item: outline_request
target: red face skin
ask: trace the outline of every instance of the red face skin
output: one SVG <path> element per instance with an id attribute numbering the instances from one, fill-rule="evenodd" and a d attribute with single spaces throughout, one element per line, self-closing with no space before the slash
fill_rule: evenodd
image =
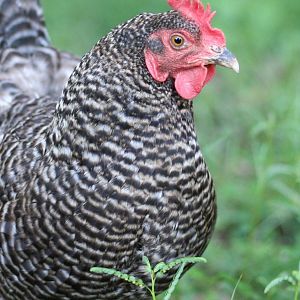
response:
<path id="1" fill-rule="evenodd" d="M 211 36 L 207 37 L 203 36 L 199 39 L 197 39 L 185 30 L 182 29 L 178 30 L 161 30 L 151 35 L 149 39 L 160 40 L 164 46 L 162 51 L 158 53 L 152 52 L 148 47 L 145 51 L 145 57 L 147 68 L 154 79 L 160 82 L 164 82 L 169 76 L 175 80 L 175 87 L 179 95 L 185 99 L 191 99 L 197 96 L 205 85 L 214 77 L 215 71 L 215 65 L 212 64 L 212 60 L 217 57 L 218 57 L 225 47 L 225 40 L 215 39 Z M 174 44 L 172 37 L 179 36 L 183 39 L 183 44 L 179 46 Z"/>

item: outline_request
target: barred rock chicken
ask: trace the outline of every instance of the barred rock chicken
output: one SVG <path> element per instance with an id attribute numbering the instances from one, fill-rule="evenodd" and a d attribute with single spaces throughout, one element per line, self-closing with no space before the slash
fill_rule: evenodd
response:
<path id="1" fill-rule="evenodd" d="M 237 60 L 225 47 L 225 37 L 221 31 L 210 26 L 214 14 L 197 0 L 169 0 L 171 12 L 156 14 L 144 13 L 119 26 L 99 41 L 81 61 L 69 54 L 59 52 L 51 47 L 38 0 L 0 0 L 0 42 L 1 46 L 0 93 L 0 239 L 0 299 L 147 299 L 146 291 L 110 276 L 91 273 L 89 268 L 96 266 L 114 268 L 149 280 L 142 262 L 142 255 L 147 256 L 153 264 L 185 256 L 202 255 L 211 236 L 216 217 L 215 193 L 212 180 L 197 143 L 193 120 L 192 101 L 215 75 L 215 64 L 238 70 Z M 157 281 L 157 289 L 160 293 L 169 285 L 173 274 L 169 273 Z"/>

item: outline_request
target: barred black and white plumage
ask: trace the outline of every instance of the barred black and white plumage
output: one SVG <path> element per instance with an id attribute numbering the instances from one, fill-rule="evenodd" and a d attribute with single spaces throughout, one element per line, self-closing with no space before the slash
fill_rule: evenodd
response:
<path id="1" fill-rule="evenodd" d="M 202 36 L 196 23 L 176 11 L 158 14 L 142 14 L 119 26 L 98 42 L 75 69 L 63 91 L 63 85 L 78 60 L 74 57 L 51 48 L 37 1 L 1 0 L 0 5 L 2 13 L 0 21 L 2 31 L 1 38 L 0 107 L 2 140 L 0 150 L 0 299 L 147 299 L 146 291 L 107 275 L 92 274 L 89 270 L 94 266 L 114 268 L 148 280 L 141 256 L 146 255 L 153 264 L 185 256 L 202 254 L 211 236 L 216 217 L 215 193 L 212 180 L 197 143 L 193 119 L 192 102 L 181 97 L 174 87 L 174 79 L 170 77 L 163 83 L 155 80 L 146 67 L 144 51 L 151 48 L 149 37 L 160 30 L 185 30 L 196 36 Z M 3 22 L 14 18 L 27 21 L 38 34 L 25 30 L 23 39 L 17 39 L 15 34 L 4 33 Z M 171 279 L 172 273 L 157 281 L 158 290 L 166 289 Z"/>
<path id="2" fill-rule="evenodd" d="M 12 103 L 21 102 L 25 99 L 32 99 L 47 95 L 51 95 L 58 98 L 66 82 L 72 71 L 78 63 L 79 59 L 72 55 L 65 52 L 60 52 L 51 47 L 47 31 L 44 25 L 44 20 L 41 8 L 39 4 L 39 0 L 0 0 L 0 100 L 0 124 L 3 123 L 4 113 L 11 107 Z M 0 141 L 1 139 L 3 129 L 0 129 Z M 16 122 L 16 111 L 13 117 Z M 18 110 L 23 108 L 19 105 Z"/>

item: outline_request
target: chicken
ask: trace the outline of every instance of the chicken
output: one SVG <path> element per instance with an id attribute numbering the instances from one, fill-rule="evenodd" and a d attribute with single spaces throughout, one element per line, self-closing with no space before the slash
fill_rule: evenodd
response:
<path id="1" fill-rule="evenodd" d="M 90 52 L 85 55 L 69 77 L 78 60 L 69 54 L 59 52 L 51 47 L 37 0 L 0 0 L 1 15 L 0 20 L 1 51 L 0 100 L 2 141 L 0 147 L 0 299 L 147 299 L 146 291 L 110 276 L 91 273 L 90 268 L 94 266 L 114 268 L 150 281 L 142 262 L 142 255 L 147 256 L 153 264 L 186 256 L 201 255 L 210 241 L 216 218 L 216 206 L 213 182 L 197 143 L 193 117 L 192 100 L 215 75 L 215 64 L 238 70 L 238 61 L 227 49 L 224 34 L 210 25 L 213 13 L 197 0 L 169 0 L 172 11 L 156 14 L 144 13 L 119 26 L 100 40 Z M 157 281 L 157 288 L 160 293 L 169 285 L 173 274 L 169 273 Z"/>

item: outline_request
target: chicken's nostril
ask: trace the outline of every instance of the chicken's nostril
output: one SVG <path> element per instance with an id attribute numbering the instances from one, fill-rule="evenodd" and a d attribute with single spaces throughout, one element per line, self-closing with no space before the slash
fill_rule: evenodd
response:
<path id="1" fill-rule="evenodd" d="M 223 49 L 221 47 L 214 45 L 210 47 L 212 51 L 218 54 L 222 53 Z"/>

